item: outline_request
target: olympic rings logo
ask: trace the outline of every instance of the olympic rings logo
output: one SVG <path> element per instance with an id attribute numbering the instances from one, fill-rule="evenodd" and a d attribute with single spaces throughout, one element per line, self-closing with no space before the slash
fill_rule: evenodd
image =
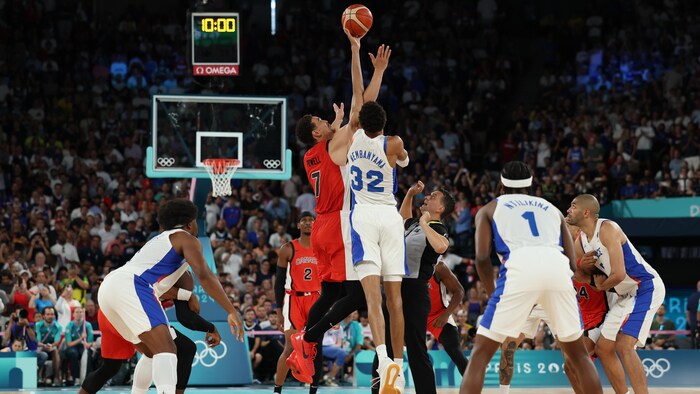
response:
<path id="1" fill-rule="evenodd" d="M 217 363 L 219 359 L 223 358 L 227 353 L 227 346 L 223 341 L 219 342 L 222 347 L 209 347 L 208 344 L 198 339 L 195 343 L 199 349 L 200 343 L 203 347 L 202 350 L 195 353 L 194 360 L 192 364 L 192 367 L 196 366 L 198 363 L 207 368 L 213 367 Z M 217 351 L 217 349 L 224 349 L 220 355 Z"/>
<path id="2" fill-rule="evenodd" d="M 656 360 L 650 358 L 646 358 L 642 360 L 642 362 L 646 376 L 650 376 L 657 379 L 662 377 L 666 372 L 670 370 L 671 366 L 669 361 L 664 358 L 660 358 Z"/>
<path id="3" fill-rule="evenodd" d="M 156 161 L 159 166 L 164 167 L 168 167 L 172 166 L 175 162 L 175 159 L 170 157 L 165 156 L 163 157 L 159 157 Z"/>
<path id="4" fill-rule="evenodd" d="M 271 169 L 277 168 L 280 167 L 282 161 L 278 160 L 265 159 L 263 162 L 263 164 L 266 168 Z"/>

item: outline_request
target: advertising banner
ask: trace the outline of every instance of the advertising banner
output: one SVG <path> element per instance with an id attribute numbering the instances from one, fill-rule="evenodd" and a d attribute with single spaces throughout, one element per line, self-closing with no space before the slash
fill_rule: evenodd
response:
<path id="1" fill-rule="evenodd" d="M 0 353 L 0 391 L 8 389 L 37 389 L 37 358 L 35 352 L 25 351 L 14 353 L 8 352 L 4 353 Z"/>

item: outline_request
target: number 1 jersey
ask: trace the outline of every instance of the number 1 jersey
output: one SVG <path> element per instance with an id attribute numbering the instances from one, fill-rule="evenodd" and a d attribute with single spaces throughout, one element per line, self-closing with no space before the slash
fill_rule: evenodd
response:
<path id="1" fill-rule="evenodd" d="M 368 137 L 363 129 L 358 129 L 355 133 L 348 154 L 348 174 L 353 204 L 384 205 L 396 206 L 396 201 L 394 195 L 397 184 L 395 168 L 390 166 L 386 155 L 387 137 L 382 135 L 372 138 Z"/>
<path id="2" fill-rule="evenodd" d="M 492 226 L 495 248 L 502 261 L 507 261 L 510 253 L 518 249 L 528 247 L 552 247 L 562 251 L 561 220 L 561 213 L 557 208 L 547 201 L 541 198 L 523 194 L 507 194 L 498 197 L 496 207 L 494 212 Z"/>

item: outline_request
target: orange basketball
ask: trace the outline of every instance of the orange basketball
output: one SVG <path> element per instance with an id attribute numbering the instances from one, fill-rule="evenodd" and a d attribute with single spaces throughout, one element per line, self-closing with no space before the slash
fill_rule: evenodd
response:
<path id="1" fill-rule="evenodd" d="M 345 9 L 342 15 L 341 20 L 342 25 L 349 30 L 350 34 L 356 37 L 362 37 L 368 32 L 372 25 L 373 21 L 373 17 L 371 11 L 366 6 L 359 4 L 354 4 Z"/>

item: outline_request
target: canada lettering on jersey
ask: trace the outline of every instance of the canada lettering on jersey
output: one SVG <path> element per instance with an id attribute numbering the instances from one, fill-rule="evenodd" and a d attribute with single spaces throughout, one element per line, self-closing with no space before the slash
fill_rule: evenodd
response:
<path id="1" fill-rule="evenodd" d="M 540 208 L 546 212 L 549 208 L 551 206 L 540 201 L 535 200 L 531 200 L 511 200 L 503 204 L 503 206 L 508 208 L 513 209 L 519 206 L 524 206 Z"/>
<path id="2" fill-rule="evenodd" d="M 317 260 L 315 257 L 311 256 L 302 256 L 304 257 L 299 257 L 295 258 L 295 265 L 308 264 L 318 264 Z"/>
<path id="3" fill-rule="evenodd" d="M 351 161 L 355 161 L 359 159 L 364 159 L 368 160 L 372 162 L 382 169 L 385 167 L 386 163 L 380 158 L 370 151 L 364 150 L 357 150 L 350 153 L 349 156 Z"/>

